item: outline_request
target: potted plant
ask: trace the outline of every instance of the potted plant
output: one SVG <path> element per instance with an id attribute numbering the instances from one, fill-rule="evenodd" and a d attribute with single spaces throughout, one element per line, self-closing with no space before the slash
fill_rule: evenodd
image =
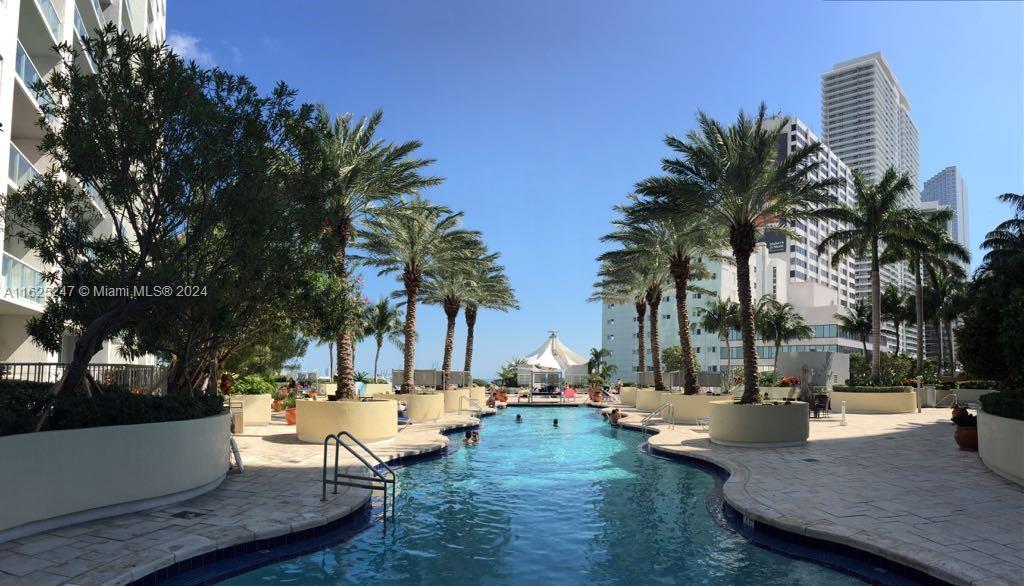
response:
<path id="1" fill-rule="evenodd" d="M 952 409 L 951 416 L 951 420 L 956 422 L 958 416 L 968 414 L 968 408 L 966 403 L 960 402 L 953 402 L 951 408 Z"/>
<path id="2" fill-rule="evenodd" d="M 284 410 L 286 423 L 289 425 L 296 425 L 296 397 L 289 395 L 281 399 L 281 406 Z"/>
<path id="3" fill-rule="evenodd" d="M 966 412 L 966 407 L 963 412 L 959 413 L 952 418 L 953 422 L 957 427 L 954 436 L 960 450 L 965 451 L 978 451 L 977 416 Z"/>

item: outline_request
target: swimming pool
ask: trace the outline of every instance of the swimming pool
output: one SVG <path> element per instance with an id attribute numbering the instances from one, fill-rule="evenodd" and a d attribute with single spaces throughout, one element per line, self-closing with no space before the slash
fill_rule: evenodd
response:
<path id="1" fill-rule="evenodd" d="M 824 567 L 770 552 L 717 525 L 705 504 L 716 478 L 701 469 L 650 456 L 636 449 L 644 439 L 639 432 L 610 428 L 592 408 L 553 408 L 509 409 L 483 421 L 480 446 L 461 446 L 461 435 L 451 437 L 460 447 L 452 454 L 399 469 L 396 520 L 375 524 L 339 545 L 251 571 L 224 583 L 235 585 L 277 583 L 300 584 L 624 584 L 630 583 L 703 584 L 852 584 L 860 581 Z M 522 425 L 513 422 L 517 412 L 525 417 Z M 560 427 L 551 427 L 556 416 Z"/>

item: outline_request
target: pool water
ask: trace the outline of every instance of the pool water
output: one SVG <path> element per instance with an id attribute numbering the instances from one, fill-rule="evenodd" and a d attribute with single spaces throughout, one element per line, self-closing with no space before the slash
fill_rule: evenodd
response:
<path id="1" fill-rule="evenodd" d="M 595 409 L 557 408 L 508 409 L 484 420 L 479 446 L 461 446 L 461 435 L 450 436 L 459 449 L 447 456 L 398 469 L 397 517 L 386 524 L 378 522 L 341 544 L 259 569 L 229 580 L 228 584 L 286 583 L 291 584 L 648 584 L 852 584 L 860 581 L 824 567 L 772 553 L 717 525 L 705 503 L 716 482 L 708 472 L 677 462 L 652 457 L 636 449 L 643 440 L 641 433 L 609 427 Z M 516 413 L 524 415 L 521 425 L 514 422 Z"/>

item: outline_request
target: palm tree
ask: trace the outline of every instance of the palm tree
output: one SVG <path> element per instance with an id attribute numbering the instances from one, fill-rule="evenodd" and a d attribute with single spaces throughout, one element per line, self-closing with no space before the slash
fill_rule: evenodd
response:
<path id="1" fill-rule="evenodd" d="M 442 306 L 447 321 L 442 366 L 442 382 L 440 388 L 445 389 L 449 387 L 457 317 L 465 301 L 467 295 L 474 285 L 473 281 L 482 267 L 491 265 L 498 256 L 494 254 L 487 254 L 482 247 L 479 251 L 467 252 L 467 262 L 439 267 L 437 271 L 425 276 L 420 295 L 421 302 Z"/>
<path id="2" fill-rule="evenodd" d="M 374 379 L 378 378 L 378 365 L 380 353 L 386 338 L 400 348 L 402 347 L 403 315 L 399 308 L 391 304 L 387 297 L 382 297 L 368 309 L 368 319 L 367 334 L 373 337 L 376 345 L 373 372 Z"/>
<path id="3" fill-rule="evenodd" d="M 464 318 L 467 330 L 466 337 L 464 372 L 471 372 L 473 355 L 475 326 L 479 309 L 491 309 L 504 312 L 519 309 L 518 301 L 502 266 L 493 262 L 486 265 L 474 265 L 477 271 L 472 280 L 471 286 L 465 294 L 465 309 Z"/>
<path id="4" fill-rule="evenodd" d="M 1004 193 L 997 198 L 1001 201 L 1010 204 L 1014 209 L 1013 217 L 1001 223 L 993 230 L 987 233 L 980 248 L 988 250 L 978 271 L 979 276 L 983 276 L 999 267 L 1007 267 L 1024 255 L 1024 195 L 1012 193 Z"/>
<path id="5" fill-rule="evenodd" d="M 588 360 L 587 365 L 588 373 L 600 371 L 605 362 L 605 358 L 612 354 L 609 350 L 602 348 L 591 348 L 590 353 L 590 357 Z"/>
<path id="6" fill-rule="evenodd" d="M 365 253 L 365 264 L 379 268 L 379 275 L 398 274 L 404 289 L 396 294 L 405 296 L 406 319 L 404 331 L 403 392 L 412 392 L 414 385 L 413 375 L 416 332 L 416 306 L 426 276 L 438 274 L 442 270 L 454 270 L 471 262 L 473 253 L 481 248 L 479 232 L 460 229 L 462 213 L 454 213 L 447 207 L 433 204 L 417 196 L 407 203 L 379 213 L 373 218 L 366 220 L 359 232 L 359 246 Z"/>
<path id="7" fill-rule="evenodd" d="M 635 311 L 635 319 L 638 325 L 637 338 L 637 373 L 646 372 L 645 331 L 644 320 L 647 312 L 645 272 L 641 270 L 639 266 L 619 265 L 609 262 L 603 262 L 598 272 L 599 280 L 594 284 L 595 292 L 588 301 L 600 301 L 604 303 L 632 303 Z M 641 382 L 638 373 L 637 384 Z"/>
<path id="8" fill-rule="evenodd" d="M 518 368 L 527 364 L 526 360 L 523 358 L 518 358 L 510 361 L 504 365 L 498 373 L 502 380 L 502 384 L 505 385 L 508 380 L 516 381 L 518 374 Z"/>
<path id="9" fill-rule="evenodd" d="M 827 190 L 838 183 L 835 179 L 813 180 L 822 162 L 815 159 L 821 148 L 820 143 L 813 142 L 791 153 L 777 153 L 778 138 L 788 129 L 789 121 L 785 116 L 768 120 L 766 106 L 762 103 L 756 117 L 749 117 L 741 110 L 734 125 L 725 127 L 701 111 L 697 115 L 699 130 L 691 130 L 683 140 L 670 135 L 665 141 L 669 148 L 681 154 L 683 158 L 664 158 L 661 165 L 666 175 L 646 179 L 637 184 L 637 192 L 651 198 L 653 206 L 667 215 L 705 214 L 708 222 L 726 231 L 736 266 L 744 363 L 744 391 L 741 401 L 747 404 L 759 400 L 757 385 L 757 365 L 749 261 L 759 235 L 771 224 L 773 230 L 788 233 L 787 222 L 821 215 L 816 209 L 835 201 Z"/>
<path id="10" fill-rule="evenodd" d="M 442 178 L 420 175 L 423 169 L 433 163 L 432 159 L 411 158 L 421 144 L 418 140 L 398 144 L 386 142 L 375 137 L 383 115 L 380 110 L 355 122 L 350 114 L 339 115 L 332 120 L 325 107 L 319 107 L 315 123 L 320 139 L 318 144 L 322 155 L 324 184 L 323 191 L 324 227 L 334 241 L 336 261 L 340 270 L 340 278 L 345 279 L 349 274 L 346 262 L 347 248 L 356 233 L 358 222 L 373 217 L 378 210 L 394 205 L 398 196 L 418 193 L 421 189 L 442 183 Z M 343 398 L 355 398 L 353 344 L 350 332 L 342 331 L 337 343 L 338 383 L 338 395 Z"/>
<path id="11" fill-rule="evenodd" d="M 695 394 L 699 392 L 695 360 L 692 348 L 689 314 L 687 306 L 687 293 L 692 290 L 691 281 L 709 278 L 711 274 L 700 259 L 717 255 L 717 251 L 725 242 L 721 231 L 696 214 L 676 214 L 670 217 L 658 218 L 658 211 L 634 199 L 635 205 L 615 208 L 623 216 L 613 223 L 618 229 L 603 237 L 603 241 L 616 243 L 624 248 L 615 254 L 636 256 L 636 262 L 644 262 L 652 249 L 660 250 L 674 285 L 678 332 L 681 350 L 684 378 L 684 393 Z"/>
<path id="12" fill-rule="evenodd" d="M 803 317 L 796 312 L 794 306 L 788 303 L 781 303 L 772 296 L 764 296 L 759 306 L 759 332 L 763 340 L 774 342 L 773 381 L 777 379 L 777 367 L 779 355 L 782 344 L 795 339 L 810 338 L 814 335 L 811 327 L 807 325 Z"/>
<path id="13" fill-rule="evenodd" d="M 907 320 L 905 312 L 909 295 L 900 288 L 894 284 L 890 283 L 886 287 L 882 294 L 881 307 L 882 318 L 892 323 L 895 329 L 896 335 L 896 345 L 894 354 L 899 356 L 900 350 L 900 339 L 901 325 Z"/>
<path id="14" fill-rule="evenodd" d="M 846 258 L 868 258 L 870 262 L 872 331 L 871 380 L 874 385 L 880 384 L 881 325 L 882 321 L 880 269 L 886 259 L 881 254 L 890 246 L 905 249 L 918 247 L 923 240 L 922 228 L 926 225 L 922 212 L 909 203 L 908 197 L 914 188 L 907 174 L 899 174 L 891 166 L 877 183 L 871 183 L 858 172 L 854 172 L 855 206 L 840 203 L 822 212 L 848 226 L 834 231 L 820 242 L 817 248 L 818 254 L 825 255 L 834 249 L 830 259 L 833 267 Z"/>
<path id="15" fill-rule="evenodd" d="M 957 271 L 954 267 L 960 266 L 950 262 L 945 269 L 932 270 L 928 272 L 929 285 L 927 294 L 931 297 L 934 310 L 933 321 L 939 340 L 939 363 L 948 367 L 947 373 L 955 376 L 955 353 L 952 332 L 952 323 L 961 312 L 963 303 L 962 299 L 965 285 L 963 271 Z"/>
<path id="16" fill-rule="evenodd" d="M 727 357 L 727 369 L 723 375 L 723 384 L 725 384 L 726 378 L 732 372 L 732 365 L 730 341 L 731 331 L 738 329 L 739 325 L 739 307 L 736 302 L 728 299 L 716 299 L 701 309 L 701 327 L 708 331 L 716 332 L 725 345 Z"/>
<path id="17" fill-rule="evenodd" d="M 846 308 L 846 312 L 842 314 L 833 314 L 838 323 L 839 328 L 853 335 L 857 335 L 862 344 L 864 357 L 868 357 L 867 342 L 868 337 L 872 332 L 872 324 L 871 305 L 867 298 L 860 298 L 855 301 L 852 306 Z"/>
<path id="18" fill-rule="evenodd" d="M 637 241 L 628 244 L 624 247 L 603 253 L 597 259 L 602 262 L 602 270 L 608 272 L 598 275 L 612 280 L 632 283 L 638 281 L 643 293 L 643 298 L 648 312 L 652 370 L 654 377 L 655 390 L 665 390 L 660 362 L 660 316 L 658 312 L 664 291 L 669 279 L 667 256 L 662 248 L 649 246 Z"/>
<path id="19" fill-rule="evenodd" d="M 881 256 L 881 263 L 886 264 L 899 261 L 907 261 L 915 276 L 914 311 L 913 322 L 917 324 L 916 333 L 917 350 L 916 361 L 916 372 L 922 372 L 925 351 L 924 344 L 925 303 L 923 271 L 932 271 L 948 266 L 951 261 L 958 261 L 967 264 L 970 258 L 968 250 L 951 238 L 945 226 L 954 218 L 954 212 L 948 208 L 923 212 L 912 229 L 916 238 L 890 242 Z M 897 335 L 897 355 L 899 341 Z M 905 316 L 905 321 L 912 321 Z M 883 309 L 883 316 L 887 312 Z"/>

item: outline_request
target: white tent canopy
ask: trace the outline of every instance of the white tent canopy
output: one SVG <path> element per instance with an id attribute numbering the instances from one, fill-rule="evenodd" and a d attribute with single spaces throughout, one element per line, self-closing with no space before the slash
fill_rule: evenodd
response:
<path id="1" fill-rule="evenodd" d="M 574 369 L 572 367 L 585 366 L 588 361 L 570 349 L 558 339 L 556 333 L 552 331 L 548 339 L 535 351 L 523 358 L 528 366 L 534 369 L 547 370 L 556 370 L 567 372 Z"/>

